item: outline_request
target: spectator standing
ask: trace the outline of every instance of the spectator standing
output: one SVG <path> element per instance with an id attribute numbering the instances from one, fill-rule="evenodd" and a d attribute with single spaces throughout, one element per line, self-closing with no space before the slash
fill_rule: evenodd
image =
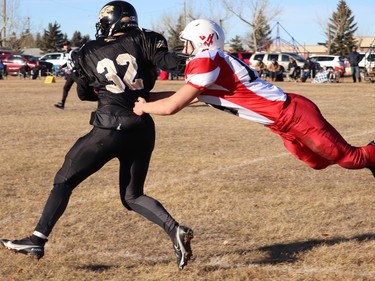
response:
<path id="1" fill-rule="evenodd" d="M 73 84 L 74 84 L 74 78 L 71 70 L 67 69 L 66 71 L 65 80 L 66 80 L 63 89 L 62 98 L 60 102 L 56 103 L 54 106 L 60 109 L 64 109 L 65 107 L 65 103 L 69 93 L 70 89 L 71 89 Z M 72 49 L 71 50 L 71 45 L 70 41 L 66 41 L 63 47 L 66 53 L 70 53 Z M 66 68 L 67 66 L 66 62 L 65 64 L 60 67 L 59 68 L 59 69 Z"/>
<path id="2" fill-rule="evenodd" d="M 360 74 L 359 63 L 361 59 L 361 57 L 359 53 L 357 52 L 357 48 L 355 47 L 353 47 L 351 52 L 350 52 L 348 56 L 348 60 L 350 64 L 353 82 L 356 83 L 356 82 L 358 78 L 358 82 L 361 82 L 361 78 Z"/>

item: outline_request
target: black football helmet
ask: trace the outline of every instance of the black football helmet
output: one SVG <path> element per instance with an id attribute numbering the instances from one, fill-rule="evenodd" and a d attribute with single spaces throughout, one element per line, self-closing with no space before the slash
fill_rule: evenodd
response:
<path id="1" fill-rule="evenodd" d="M 115 33 L 119 31 L 124 31 L 129 30 L 134 28 L 138 28 L 138 20 L 137 13 L 134 7 L 129 3 L 125 1 L 111 1 L 102 8 L 99 13 L 98 21 L 96 24 L 96 38 L 103 37 L 110 37 Z"/>

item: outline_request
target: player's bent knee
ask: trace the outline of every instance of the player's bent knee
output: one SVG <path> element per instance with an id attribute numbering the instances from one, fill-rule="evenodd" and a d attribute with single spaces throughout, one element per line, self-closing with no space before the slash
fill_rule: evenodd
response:
<path id="1" fill-rule="evenodd" d="M 131 211 L 132 210 L 133 210 L 131 206 L 132 202 L 131 204 L 131 200 L 125 199 L 127 198 L 121 197 L 121 201 L 123 205 L 126 209 Z M 130 205 L 129 202 L 130 201 Z"/>

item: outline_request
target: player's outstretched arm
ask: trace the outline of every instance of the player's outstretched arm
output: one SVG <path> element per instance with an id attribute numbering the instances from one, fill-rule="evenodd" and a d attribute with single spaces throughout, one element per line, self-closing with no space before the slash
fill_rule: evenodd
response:
<path id="1" fill-rule="evenodd" d="M 165 91 L 163 92 L 151 92 L 150 95 L 149 102 L 152 102 L 157 100 L 162 99 L 169 97 L 174 94 L 175 94 L 175 91 Z M 198 98 L 194 98 L 189 104 L 193 104 L 199 102 Z"/>
<path id="2" fill-rule="evenodd" d="M 174 94 L 166 98 L 157 100 L 156 101 L 147 103 L 144 99 L 140 98 L 138 100 L 135 104 L 133 110 L 137 115 L 141 115 L 145 113 L 159 115 L 171 115 L 176 113 L 191 103 L 195 101 L 196 97 L 202 92 L 194 87 L 188 84 L 186 84 L 181 88 Z"/>
<path id="3" fill-rule="evenodd" d="M 167 98 L 173 95 L 174 93 L 175 95 L 175 91 L 164 91 L 162 92 L 150 92 L 150 96 L 149 101 L 151 102 L 166 98 Z"/>

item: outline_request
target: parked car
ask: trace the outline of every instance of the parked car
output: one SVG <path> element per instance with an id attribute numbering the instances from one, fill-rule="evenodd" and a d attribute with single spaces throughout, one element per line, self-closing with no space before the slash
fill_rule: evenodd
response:
<path id="1" fill-rule="evenodd" d="M 359 63 L 360 72 L 363 73 L 368 73 L 373 72 L 373 70 L 375 67 L 375 52 L 374 50 L 364 53 L 360 53 L 360 54 L 362 58 L 360 62 Z"/>
<path id="2" fill-rule="evenodd" d="M 26 62 L 30 69 L 34 68 L 37 64 L 38 60 L 42 69 L 41 70 L 42 76 L 45 76 L 47 72 L 52 72 L 53 64 L 44 61 L 40 61 L 35 57 L 31 55 L 21 55 L 9 54 L 11 55 L 7 55 L 2 58 L 3 63 L 6 65 L 8 75 L 18 75 L 20 69 Z"/>
<path id="3" fill-rule="evenodd" d="M 268 66 L 272 61 L 274 59 L 279 63 L 280 67 L 280 77 L 276 79 L 278 79 L 282 80 L 282 77 L 285 77 L 288 66 L 290 59 L 291 58 L 295 59 L 297 64 L 301 69 L 306 61 L 306 59 L 297 53 L 289 52 L 272 52 L 268 53 L 262 52 L 256 52 L 251 56 L 249 61 L 251 65 L 255 65 L 259 58 Z M 315 62 L 314 62 L 316 70 L 317 71 L 321 68 L 319 63 Z"/>
<path id="4" fill-rule="evenodd" d="M 311 55 L 310 57 L 313 62 L 319 63 L 321 67 L 326 67 L 327 69 L 331 69 L 339 72 L 342 77 L 345 73 L 345 62 L 343 57 L 335 55 Z"/>
<path id="5" fill-rule="evenodd" d="M 249 65 L 249 60 L 251 56 L 254 53 L 250 52 L 231 52 L 230 55 L 231 55 L 238 58 L 243 61 L 247 64 Z"/>
<path id="6" fill-rule="evenodd" d="M 11 52 L 7 50 L 0 50 L 0 55 L 6 55 L 11 54 Z"/>
<path id="7" fill-rule="evenodd" d="M 280 65 L 282 73 L 283 71 L 284 73 L 286 69 L 287 70 L 290 58 L 294 58 L 296 61 L 298 66 L 302 67 L 304 65 L 305 61 L 303 57 L 296 53 L 286 52 L 272 52 L 268 53 L 262 52 L 256 52 L 251 56 L 249 61 L 251 65 L 255 65 L 259 58 L 268 66 L 272 61 L 274 58 Z"/>
<path id="8" fill-rule="evenodd" d="M 48 53 L 44 55 L 39 59 L 42 61 L 44 61 L 52 63 L 54 68 L 54 72 L 56 73 L 60 72 L 59 67 L 63 65 L 67 62 L 68 58 L 68 54 L 64 52 L 55 52 L 53 53 Z"/>

